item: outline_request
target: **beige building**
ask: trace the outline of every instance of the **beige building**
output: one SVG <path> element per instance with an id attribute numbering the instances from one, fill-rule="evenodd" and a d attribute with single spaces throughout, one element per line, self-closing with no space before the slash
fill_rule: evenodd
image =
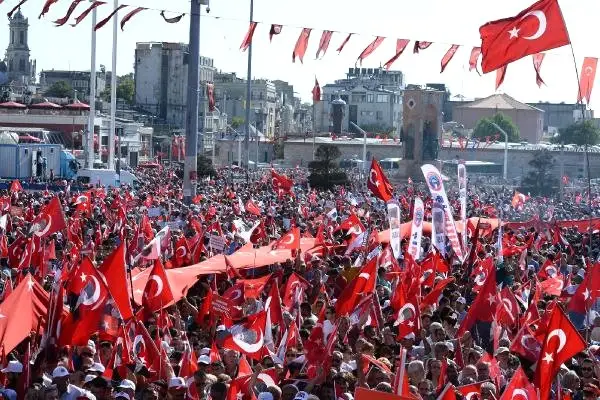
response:
<path id="1" fill-rule="evenodd" d="M 494 95 L 468 103 L 455 106 L 452 115 L 454 120 L 462 125 L 467 129 L 473 129 L 481 118 L 490 117 L 500 112 L 512 120 L 519 130 L 521 139 L 535 145 L 542 139 L 544 124 L 544 111 L 535 107 L 520 102 L 506 94 L 494 94 Z"/>

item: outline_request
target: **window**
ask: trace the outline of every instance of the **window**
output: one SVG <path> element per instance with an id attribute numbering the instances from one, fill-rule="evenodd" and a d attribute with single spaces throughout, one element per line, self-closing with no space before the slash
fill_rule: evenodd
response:
<path id="1" fill-rule="evenodd" d="M 352 103 L 361 103 L 365 101 L 366 97 L 367 96 L 363 93 L 355 93 L 357 94 L 352 94 Z"/>
<path id="2" fill-rule="evenodd" d="M 26 70 L 26 66 L 25 61 L 24 59 L 20 59 L 19 62 L 19 71 L 24 72 Z"/>
<path id="3" fill-rule="evenodd" d="M 25 33 L 24 31 L 20 31 L 19 34 L 19 44 L 24 44 L 25 42 Z"/>
<path id="4" fill-rule="evenodd" d="M 15 40 L 14 33 L 15 32 L 11 30 L 10 35 L 11 36 L 10 39 L 10 43 L 13 44 L 14 44 Z"/>
<path id="5" fill-rule="evenodd" d="M 367 102 L 369 103 L 373 103 L 374 101 L 374 95 L 372 94 L 367 94 Z"/>
<path id="6" fill-rule="evenodd" d="M 378 111 L 377 110 L 376 115 L 377 120 L 383 120 L 383 113 L 382 111 Z"/>
<path id="7" fill-rule="evenodd" d="M 388 101 L 388 95 L 377 94 L 377 103 L 387 103 Z"/>

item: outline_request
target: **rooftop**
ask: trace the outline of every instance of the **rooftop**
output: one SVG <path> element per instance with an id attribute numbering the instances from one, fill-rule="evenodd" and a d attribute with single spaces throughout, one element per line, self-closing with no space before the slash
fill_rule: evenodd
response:
<path id="1" fill-rule="evenodd" d="M 544 112 L 543 110 L 518 101 L 507 94 L 495 94 L 457 107 L 458 108 L 494 109 L 501 110 L 522 110 Z"/>

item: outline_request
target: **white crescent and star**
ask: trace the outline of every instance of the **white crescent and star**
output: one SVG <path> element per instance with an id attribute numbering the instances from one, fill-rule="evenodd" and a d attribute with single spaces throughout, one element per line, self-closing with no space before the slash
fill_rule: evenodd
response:
<path id="1" fill-rule="evenodd" d="M 521 338 L 521 345 L 532 352 L 537 354 L 539 352 L 540 348 L 539 344 L 532 335 L 527 334 L 523 334 Z M 533 345 L 534 343 L 533 347 L 528 344 L 529 342 L 530 344 L 530 339 L 534 340 Z"/>
<path id="2" fill-rule="evenodd" d="M 564 347 L 566 343 L 566 336 L 565 332 L 561 329 L 555 329 L 550 332 L 546 339 L 546 343 L 547 345 L 554 336 L 555 336 L 559 338 L 559 345 L 557 349 L 556 350 L 556 354 L 560 353 L 561 351 Z"/>
<path id="3" fill-rule="evenodd" d="M 81 303 L 87 306 L 91 306 L 97 303 L 99 299 L 101 294 L 100 283 L 96 277 L 96 276 L 92 275 L 91 278 L 93 282 L 94 287 L 94 291 L 92 296 L 90 297 L 85 296 L 84 300 Z"/>
<path id="4" fill-rule="evenodd" d="M 258 329 L 258 335 L 256 343 L 249 343 L 242 340 L 241 339 L 245 330 L 244 325 L 234 325 L 231 329 L 232 339 L 236 345 L 242 349 L 245 353 L 252 354 L 258 352 L 263 347 L 264 341 L 262 330 Z"/>
<path id="5" fill-rule="evenodd" d="M 522 397 L 526 400 L 529 398 L 526 391 L 523 389 L 514 389 L 512 394 L 511 399 L 512 400 L 518 397 Z"/>
<path id="6" fill-rule="evenodd" d="M 51 216 L 47 214 L 48 220 L 46 225 L 42 231 L 34 231 L 34 234 L 37 236 L 41 237 L 45 235 L 49 230 L 52 224 L 52 218 Z"/>
<path id="7" fill-rule="evenodd" d="M 394 323 L 394 327 L 406 321 L 411 320 L 413 319 L 416 314 L 415 308 L 413 304 L 411 303 L 406 303 L 398 312 L 398 320 Z M 404 318 L 404 314 L 403 316 L 405 310 L 411 310 L 412 314 L 410 318 Z"/>
<path id="8" fill-rule="evenodd" d="M 176 252 L 177 256 L 181 258 L 186 256 L 187 254 L 187 248 L 186 250 L 185 246 L 179 246 L 176 250 Z M 181 249 L 181 253 L 180 251 Z"/>
<path id="9" fill-rule="evenodd" d="M 293 244 L 295 238 L 294 234 L 289 234 L 287 240 L 283 240 L 282 243 L 283 244 Z"/>
<path id="10" fill-rule="evenodd" d="M 524 15 L 521 19 L 522 20 L 529 16 L 533 16 L 537 19 L 539 24 L 537 31 L 533 35 L 529 36 L 522 36 L 523 39 L 531 41 L 539 39 L 546 31 L 547 27 L 547 20 L 546 16 L 544 12 L 540 10 L 536 10 L 528 13 Z M 515 38 L 519 38 L 519 33 L 520 29 L 515 26 L 509 31 L 510 39 Z"/>
<path id="11" fill-rule="evenodd" d="M 377 188 L 379 185 L 378 176 L 376 171 L 372 169 L 371 168 L 369 180 L 371 184 L 375 185 Z M 374 179 L 375 177 L 375 181 Z"/>
<path id="12" fill-rule="evenodd" d="M 151 275 L 153 276 L 150 276 L 149 280 L 156 282 L 157 287 L 156 292 L 153 296 L 149 296 L 147 292 L 146 293 L 146 297 L 154 298 L 159 296 L 162 292 L 164 287 L 164 284 L 161 277 L 156 275 Z"/>

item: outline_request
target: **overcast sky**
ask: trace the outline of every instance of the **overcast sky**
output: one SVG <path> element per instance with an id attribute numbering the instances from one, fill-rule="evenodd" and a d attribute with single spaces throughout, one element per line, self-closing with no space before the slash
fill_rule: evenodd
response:
<path id="1" fill-rule="evenodd" d="M 377 67 L 393 56 L 396 38 L 431 41 L 433 45 L 419 54 L 412 54 L 412 44 L 392 68 L 404 71 L 408 83 L 446 83 L 453 95 L 461 94 L 467 97 L 482 97 L 494 93 L 495 73 L 481 77 L 475 72 L 468 72 L 468 59 L 471 48 L 480 44 L 478 27 L 487 21 L 512 16 L 533 3 L 529 0 L 368 0 L 255 0 L 254 20 L 260 22 L 254 37 L 253 77 L 288 80 L 304 100 L 309 100 L 315 76 L 324 84 L 343 77 L 349 67 L 353 67 L 360 52 L 378 35 L 387 37 L 383 44 L 363 63 L 363 67 Z M 44 0 L 29 0 L 21 9 L 30 22 L 29 43 L 33 58 L 37 59 L 38 72 L 44 69 L 90 70 L 90 45 L 91 15 L 76 28 L 66 25 L 57 29 L 51 22 L 65 14 L 72 0 L 59 0 L 44 19 L 37 19 Z M 238 50 L 248 26 L 250 0 L 211 0 L 210 13 L 207 17 L 204 8 L 201 26 L 201 55 L 214 58 L 217 69 L 246 76 L 247 55 Z M 570 47 L 548 51 L 542 67 L 542 77 L 547 85 L 539 89 L 535 83 L 535 74 L 530 57 L 509 65 L 504 85 L 498 90 L 523 101 L 575 102 L 577 93 L 576 77 Z M 171 10 L 166 15 L 173 16 L 180 12 L 189 12 L 189 0 L 119 0 L 121 4 L 154 8 L 143 12 L 134 17 L 119 34 L 117 71 L 119 75 L 133 71 L 135 42 L 166 41 L 187 42 L 189 37 L 189 19 L 187 15 L 177 25 L 163 22 L 159 9 Z M 580 67 L 584 56 L 600 57 L 600 25 L 598 21 L 600 2 L 596 0 L 559 1 L 573 42 L 577 62 Z M 97 62 L 111 68 L 112 22 L 98 31 Z M 302 26 L 313 28 L 304 64 L 292 63 L 292 51 Z M 322 29 L 336 30 L 326 56 L 320 60 L 314 59 Z M 440 74 L 440 60 L 451 44 L 461 44 L 460 48 L 444 73 Z M 269 23 L 287 24 L 280 35 L 268 42 Z M 348 32 L 357 33 L 339 56 L 335 51 Z M 113 11 L 112 0 L 98 9 L 98 21 Z M 5 49 L 8 41 L 8 25 L 0 30 L 0 48 Z M 5 0 L 0 6 L 0 13 L 8 12 L 19 0 Z M 600 101 L 600 87 L 592 94 L 591 107 Z M 73 16 L 79 15 L 85 8 L 83 1 Z M 133 8 L 127 8 L 119 13 L 120 18 Z"/>

